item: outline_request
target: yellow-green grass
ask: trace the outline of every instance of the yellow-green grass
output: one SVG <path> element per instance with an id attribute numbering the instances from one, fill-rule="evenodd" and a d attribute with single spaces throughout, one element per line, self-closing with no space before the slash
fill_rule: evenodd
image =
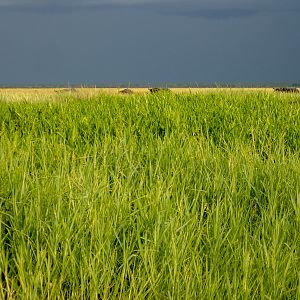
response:
<path id="1" fill-rule="evenodd" d="M 26 100 L 31 102 L 33 101 L 44 100 L 46 97 L 53 100 L 58 99 L 62 97 L 70 95 L 73 97 L 91 97 L 105 94 L 108 95 L 117 95 L 124 89 L 122 88 L 54 88 L 0 88 L 0 99 L 8 101 L 15 101 Z M 212 93 L 221 92 L 219 93 L 246 92 L 254 93 L 261 92 L 273 92 L 273 88 L 170 88 L 171 92 L 178 94 L 183 94 Z M 146 94 L 150 93 L 148 88 L 129 88 L 136 94 Z"/>
<path id="2" fill-rule="evenodd" d="M 54 101 L 47 95 L 32 103 L 30 94 L 26 101 L 0 101 L 0 299 L 300 299 L 300 293 L 300 151 L 300 96 L 295 94 L 280 94 L 265 92 L 214 92 L 176 94 L 178 93 L 138 94 L 132 97 L 97 92 L 94 96 L 80 96 L 73 93 L 52 93 L 61 101 Z"/>

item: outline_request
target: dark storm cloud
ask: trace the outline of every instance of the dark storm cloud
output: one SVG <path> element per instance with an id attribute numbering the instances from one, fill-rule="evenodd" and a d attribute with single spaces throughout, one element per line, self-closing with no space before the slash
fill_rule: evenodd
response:
<path id="1" fill-rule="evenodd" d="M 250 17 L 256 14 L 261 10 L 257 9 L 245 9 L 235 8 L 227 9 L 229 8 L 219 9 L 204 9 L 194 8 L 196 9 L 192 9 L 174 10 L 175 9 L 167 10 L 165 9 L 160 11 L 165 15 L 174 16 L 180 16 L 196 18 L 215 19 L 222 20 L 226 19 L 237 18 Z"/>
<path id="2" fill-rule="evenodd" d="M 110 10 L 127 11 L 143 11 L 150 12 L 167 16 L 179 16 L 195 18 L 215 19 L 224 20 L 228 19 L 250 17 L 260 12 L 269 11 L 288 11 L 299 12 L 299 9 L 292 0 L 283 7 L 275 1 L 270 6 L 266 1 L 264 6 L 261 2 L 254 1 L 250 4 L 246 2 L 229 2 L 224 5 L 221 1 L 201 2 L 188 1 L 184 3 L 177 1 L 163 1 L 159 2 L 151 1 L 141 1 L 137 3 L 124 1 L 111 1 L 109 4 L 102 1 L 86 1 L 84 2 L 64 0 L 60 1 L 31 1 L 23 2 L 15 0 L 5 4 L 0 5 L 0 12 L 4 13 L 13 12 L 23 12 L 42 14 L 63 14 L 76 12 L 93 11 L 106 11 Z"/>
<path id="3" fill-rule="evenodd" d="M 129 8 L 128 5 L 114 4 L 82 4 L 76 3 L 72 4 L 68 2 L 66 3 L 57 3 L 32 3 L 22 4 L 6 5 L 0 6 L 0 12 L 5 13 L 13 12 L 24 13 L 51 14 L 61 14 L 84 11 L 93 11 L 97 10 L 101 11 L 110 10 L 121 9 L 125 9 Z"/>
<path id="4" fill-rule="evenodd" d="M 96 0 L 92 1 L 76 0 L 6 0 L 0 0 L 0 34 L 1 38 L 0 57 L 0 84 L 30 85 L 35 84 L 116 84 L 129 82 L 146 85 L 153 83 L 171 82 L 176 83 L 233 83 L 298 82 L 300 77 L 299 59 L 300 47 L 300 31 L 299 0 L 225 0 L 171 0 L 152 1 L 148 0 Z"/>

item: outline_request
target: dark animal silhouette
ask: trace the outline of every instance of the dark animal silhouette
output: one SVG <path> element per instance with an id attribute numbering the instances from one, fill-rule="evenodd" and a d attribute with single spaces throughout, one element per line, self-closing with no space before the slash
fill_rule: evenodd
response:
<path id="1" fill-rule="evenodd" d="M 165 92 L 170 92 L 170 89 L 166 88 L 159 88 L 155 87 L 157 88 L 149 88 L 150 93 Z"/>
<path id="2" fill-rule="evenodd" d="M 124 89 L 120 91 L 119 92 L 119 93 L 124 94 L 133 94 L 134 93 L 131 89 L 125 88 L 127 89 Z"/>
<path id="3" fill-rule="evenodd" d="M 282 88 L 274 88 L 274 91 L 277 92 L 292 93 L 299 93 L 299 90 L 296 88 L 284 87 L 280 87 Z"/>

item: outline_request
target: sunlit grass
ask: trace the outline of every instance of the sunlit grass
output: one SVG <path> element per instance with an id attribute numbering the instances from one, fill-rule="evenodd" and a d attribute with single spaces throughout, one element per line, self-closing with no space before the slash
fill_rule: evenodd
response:
<path id="1" fill-rule="evenodd" d="M 104 94 L 86 97 L 63 93 L 54 100 L 50 97 L 36 103 L 1 101 L 0 106 L 0 199 L 1 203 L 0 284 L 0 298 L 35 299 L 215 299 L 297 299 L 300 294 L 299 282 L 300 216 L 300 96 L 259 92 L 249 93 L 214 92 L 201 94 L 187 94 L 161 93 L 154 95 L 115 96 Z"/>
<path id="2" fill-rule="evenodd" d="M 71 96 L 73 98 L 79 98 L 79 99 L 104 95 L 116 95 L 120 93 L 124 88 L 96 88 L 98 87 L 92 88 L 81 87 L 73 88 L 67 87 L 65 88 L 0 88 L 0 101 L 8 101 L 12 102 L 19 101 L 35 102 L 60 100 L 63 98 Z M 274 93 L 274 90 L 271 88 L 169 88 L 173 93 L 180 94 L 214 93 L 255 93 L 259 92 L 270 93 Z M 148 87 L 142 88 L 130 88 L 134 94 L 139 95 L 144 95 L 150 93 Z"/>

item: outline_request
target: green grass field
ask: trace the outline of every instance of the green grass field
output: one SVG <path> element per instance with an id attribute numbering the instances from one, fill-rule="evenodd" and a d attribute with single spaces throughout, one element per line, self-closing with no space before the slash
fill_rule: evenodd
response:
<path id="1" fill-rule="evenodd" d="M 0 238 L 0 299 L 300 299 L 300 95 L 259 92 L 213 92 L 202 94 L 182 94 L 166 93 L 128 96 L 106 95 L 74 98 L 73 94 L 60 95 L 59 99 L 39 101 L 34 103 L 2 100 L 0 104 Z"/>

